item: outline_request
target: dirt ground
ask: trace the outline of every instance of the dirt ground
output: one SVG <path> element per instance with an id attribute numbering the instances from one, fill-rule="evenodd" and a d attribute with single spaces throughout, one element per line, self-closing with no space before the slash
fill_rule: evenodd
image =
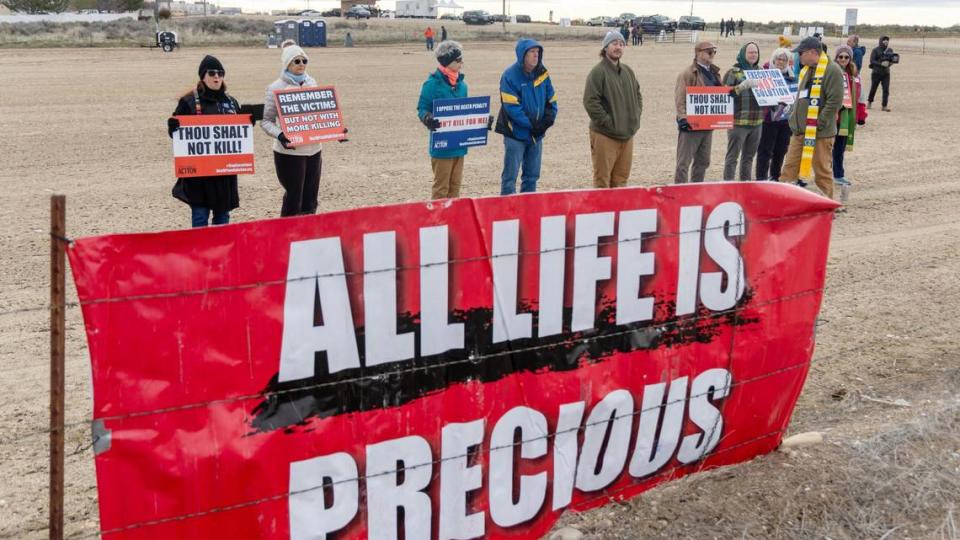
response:
<path id="1" fill-rule="evenodd" d="M 890 113 L 873 110 L 866 126 L 857 130 L 857 148 L 846 160 L 854 185 L 848 212 L 835 220 L 826 293 L 813 366 L 790 427 L 790 432 L 823 431 L 825 443 L 692 477 L 596 511 L 565 516 L 562 523 L 592 537 L 956 538 L 960 493 L 960 355 L 957 351 L 960 297 L 960 149 L 956 57 L 945 53 L 920 55 L 917 50 L 894 69 Z M 194 82 L 200 57 L 210 51 L 226 65 L 229 91 L 243 103 L 261 102 L 265 88 L 281 69 L 277 50 L 235 48 L 205 51 L 186 48 L 174 54 L 132 49 L 0 50 L 0 207 L 3 260 L 0 272 L 0 466 L 0 537 L 44 537 L 46 520 L 48 370 L 47 293 L 49 194 L 66 194 L 70 237 L 188 227 L 189 209 L 169 196 L 173 178 L 165 121 L 180 95 Z M 418 45 L 311 51 L 310 73 L 320 81 L 336 85 L 343 102 L 351 141 L 325 146 L 321 210 L 420 200 L 428 197 L 430 178 L 425 131 L 414 116 L 419 85 L 435 63 Z M 585 75 L 597 60 L 598 44 L 546 43 L 545 60 L 559 94 L 560 115 L 545 144 L 541 190 L 587 187 L 590 183 L 587 119 L 580 102 Z M 692 58 L 691 45 L 650 45 L 626 50 L 625 59 L 638 73 L 644 95 L 643 125 L 637 137 L 631 185 L 668 184 L 674 167 L 676 129 L 672 112 L 674 76 Z M 87 429 L 80 427 L 68 431 L 66 522 L 68 535 L 91 535 L 98 531 L 96 491 Z M 241 206 L 231 217 L 236 222 L 278 216 L 282 190 L 276 181 L 267 136 L 257 137 L 257 174 L 240 178 Z M 79 309 L 67 309 L 67 422 L 83 421 L 92 413 L 89 362 Z M 471 95 L 496 95 L 500 73 L 514 58 L 511 44 L 467 43 L 464 68 Z M 496 195 L 503 149 L 496 136 L 491 146 L 471 151 L 466 163 L 464 196 Z M 710 177 L 720 177 L 726 136 L 715 135 Z M 739 46 L 732 38 L 721 42 L 718 64 L 731 66 Z M 763 58 L 773 49 L 771 37 L 762 39 Z"/>

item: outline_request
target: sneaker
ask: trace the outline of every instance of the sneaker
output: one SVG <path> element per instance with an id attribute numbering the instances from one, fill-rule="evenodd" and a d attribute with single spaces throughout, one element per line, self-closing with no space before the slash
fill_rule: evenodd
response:
<path id="1" fill-rule="evenodd" d="M 892 109 L 890 107 L 884 106 L 883 108 L 882 106 L 882 111 L 889 112 L 891 112 Z"/>
<path id="2" fill-rule="evenodd" d="M 872 102 L 868 102 L 867 109 L 872 109 Z"/>
<path id="3" fill-rule="evenodd" d="M 803 188 L 807 187 L 808 184 L 805 181 L 797 179 L 795 182 L 796 185 Z"/>
<path id="4" fill-rule="evenodd" d="M 834 178 L 833 182 L 837 185 L 840 186 L 850 186 L 852 185 L 846 178 L 842 177 L 840 178 Z"/>

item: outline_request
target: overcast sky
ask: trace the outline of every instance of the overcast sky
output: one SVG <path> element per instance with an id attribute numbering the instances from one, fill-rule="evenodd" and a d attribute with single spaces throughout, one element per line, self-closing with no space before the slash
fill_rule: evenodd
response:
<path id="1" fill-rule="evenodd" d="M 638 15 L 663 14 L 674 18 L 689 14 L 692 6 L 694 14 L 711 21 L 732 17 L 758 21 L 781 20 L 825 20 L 842 24 L 846 8 L 858 8 L 858 22 L 862 24 L 892 24 L 949 26 L 960 23 L 960 0 L 813 0 L 809 1 L 787 0 L 670 0 L 645 1 L 605 0 L 508 0 L 511 14 L 529 14 L 535 19 L 546 20 L 552 9 L 555 21 L 562 17 L 587 18 L 600 15 L 615 16 L 623 12 L 632 12 Z M 239 7 L 252 11 L 288 8 L 301 9 L 309 8 L 322 10 L 340 6 L 338 0 L 219 0 L 219 5 Z M 485 9 L 495 14 L 501 11 L 501 0 L 456 0 L 467 9 Z M 395 7 L 395 0 L 382 0 L 377 3 L 382 8 L 391 9 Z"/>

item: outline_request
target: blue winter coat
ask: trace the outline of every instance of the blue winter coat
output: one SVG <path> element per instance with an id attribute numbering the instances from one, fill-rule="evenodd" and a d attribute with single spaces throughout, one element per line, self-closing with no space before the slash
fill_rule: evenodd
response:
<path id="1" fill-rule="evenodd" d="M 464 75 L 460 72 L 456 86 L 450 86 L 447 77 L 438 69 L 428 77 L 422 86 L 417 108 L 418 116 L 422 121 L 425 115 L 432 112 L 433 101 L 437 99 L 463 98 L 468 97 L 468 90 L 467 85 L 464 81 Z M 436 150 L 430 148 L 429 153 L 432 158 L 445 159 L 462 157 L 467 154 L 467 148 L 442 149 Z"/>
<path id="2" fill-rule="evenodd" d="M 543 64 L 543 46 L 533 39 L 520 39 L 515 47 L 517 61 L 503 72 L 500 82 L 501 107 L 496 127 L 496 132 L 524 142 L 533 142 L 531 130 L 534 121 L 549 118 L 554 121 L 558 113 L 557 98 L 549 74 Z M 540 49 L 540 63 L 530 74 L 523 70 L 524 57 L 528 51 L 535 48 Z"/>

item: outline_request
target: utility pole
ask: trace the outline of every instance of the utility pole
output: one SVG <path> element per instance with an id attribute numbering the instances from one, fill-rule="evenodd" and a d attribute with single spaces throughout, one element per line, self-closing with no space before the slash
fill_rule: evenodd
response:
<path id="1" fill-rule="evenodd" d="M 691 0 L 690 16 L 693 16 L 694 10 L 694 0 Z"/>
<path id="2" fill-rule="evenodd" d="M 502 29 L 504 34 L 506 34 L 506 21 L 507 13 L 506 4 L 506 0 L 502 0 Z"/>

